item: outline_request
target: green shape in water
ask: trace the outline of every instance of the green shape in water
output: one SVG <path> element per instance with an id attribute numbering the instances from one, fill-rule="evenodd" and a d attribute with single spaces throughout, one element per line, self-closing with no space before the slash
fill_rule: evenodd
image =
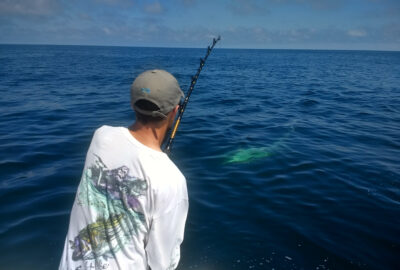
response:
<path id="1" fill-rule="evenodd" d="M 280 138 L 276 141 L 270 145 L 266 147 L 251 147 L 230 152 L 225 156 L 225 164 L 240 163 L 248 163 L 264 158 L 269 157 L 279 151 L 286 143 L 286 141 L 294 130 L 294 126 L 292 125 L 289 131 L 285 133 L 283 137 Z"/>
<path id="2" fill-rule="evenodd" d="M 261 158 L 269 157 L 272 153 L 270 152 L 268 147 L 263 147 L 257 148 L 251 147 L 253 148 L 241 149 L 240 149 L 230 154 L 227 158 L 225 163 L 248 163 Z"/>

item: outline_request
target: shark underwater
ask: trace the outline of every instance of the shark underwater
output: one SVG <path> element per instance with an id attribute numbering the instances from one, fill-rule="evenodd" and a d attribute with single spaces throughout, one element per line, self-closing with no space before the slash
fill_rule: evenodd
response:
<path id="1" fill-rule="evenodd" d="M 224 160 L 224 164 L 243 163 L 248 163 L 265 158 L 269 157 L 273 155 L 279 151 L 279 148 L 283 147 L 287 138 L 289 137 L 293 130 L 293 125 L 290 131 L 288 132 L 282 137 L 270 145 L 265 147 L 253 147 L 241 148 L 237 150 L 232 151 L 225 155 Z"/>
<path id="2" fill-rule="evenodd" d="M 225 160 L 225 163 L 248 163 L 261 158 L 269 157 L 272 153 L 268 148 L 269 147 L 249 147 L 251 148 L 247 148 L 241 149 L 231 152 L 228 155 Z"/>

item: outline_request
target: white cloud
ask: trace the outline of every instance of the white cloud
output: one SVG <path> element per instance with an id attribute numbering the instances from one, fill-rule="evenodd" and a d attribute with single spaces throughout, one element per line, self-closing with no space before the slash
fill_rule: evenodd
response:
<path id="1" fill-rule="evenodd" d="M 199 17 L 195 17 L 197 13 L 205 12 L 199 0 L 173 0 L 173 4 L 188 5 L 197 5 L 193 13 L 187 12 L 194 17 L 194 23 L 182 15 L 182 20 L 171 19 L 176 13 L 170 2 L 158 0 L 89 0 L 91 4 L 80 0 L 0 0 L 0 43 L 39 43 L 62 44 L 85 44 L 142 46 L 202 47 L 215 35 L 221 34 L 223 42 L 219 43 L 221 47 L 256 48 L 353 48 L 400 49 L 400 25 L 397 19 L 390 18 L 384 20 L 380 18 L 378 22 L 373 24 L 369 21 L 362 21 L 358 13 L 360 20 L 346 22 L 346 27 L 341 24 L 334 26 L 321 26 L 317 25 L 309 27 L 300 21 L 296 26 L 274 25 L 267 24 L 268 18 L 256 17 L 255 23 L 244 23 L 240 20 L 232 19 L 229 12 L 235 12 L 247 15 L 259 15 L 268 13 L 269 9 L 274 12 L 272 4 L 293 5 L 293 9 L 297 6 L 303 5 L 309 8 L 318 2 L 317 0 L 228 0 L 219 5 L 215 4 L 211 13 L 204 13 L 206 20 L 199 22 Z M 235 4 L 238 10 L 234 11 L 234 6 L 227 10 L 229 4 Z M 222 16 L 209 20 L 216 14 L 220 11 Z M 321 4 L 328 5 L 328 0 L 321 0 Z M 129 7 L 122 6 L 123 3 L 130 3 Z M 391 0 L 375 0 L 379 1 L 393 1 Z M 210 0 L 203 0 L 210 4 Z M 336 0 L 340 3 L 345 0 Z M 252 18 L 246 17 L 251 22 Z M 388 3 L 385 7 L 390 8 Z"/>
<path id="2" fill-rule="evenodd" d="M 363 37 L 367 36 L 367 32 L 363 30 L 357 29 L 351 29 L 353 30 L 349 30 L 347 33 L 349 36 L 354 37 Z"/>

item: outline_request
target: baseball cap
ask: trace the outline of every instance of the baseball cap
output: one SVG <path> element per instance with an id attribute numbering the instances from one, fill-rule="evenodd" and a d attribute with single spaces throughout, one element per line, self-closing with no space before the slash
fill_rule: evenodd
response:
<path id="1" fill-rule="evenodd" d="M 166 118 L 168 113 L 177 105 L 178 105 L 181 99 L 184 95 L 175 77 L 165 70 L 153 69 L 155 70 L 149 70 L 142 73 L 135 79 L 131 86 L 131 104 L 134 110 L 144 115 L 156 117 Z M 154 104 L 159 109 L 149 111 L 137 106 L 137 102 L 141 100 L 145 100 Z"/>

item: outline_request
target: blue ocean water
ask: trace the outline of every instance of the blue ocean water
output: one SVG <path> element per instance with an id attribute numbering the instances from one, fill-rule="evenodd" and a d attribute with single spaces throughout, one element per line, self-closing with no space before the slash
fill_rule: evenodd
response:
<path id="1" fill-rule="evenodd" d="M 400 102 L 400 52 L 345 51 L 257 50 L 216 49 L 209 58 L 192 95 L 174 144 L 172 158 L 187 177 L 190 201 L 190 207 L 179 269 L 400 269 Z M 102 125 L 129 126 L 135 118 L 129 103 L 129 87 L 133 79 L 142 71 L 153 68 L 166 69 L 175 75 L 185 91 L 206 50 L 198 49 L 0 45 L 0 269 L 57 269 L 68 226 L 70 210 L 80 178 L 86 153 L 94 130 Z M 249 148 L 255 159 L 228 161 Z"/>

